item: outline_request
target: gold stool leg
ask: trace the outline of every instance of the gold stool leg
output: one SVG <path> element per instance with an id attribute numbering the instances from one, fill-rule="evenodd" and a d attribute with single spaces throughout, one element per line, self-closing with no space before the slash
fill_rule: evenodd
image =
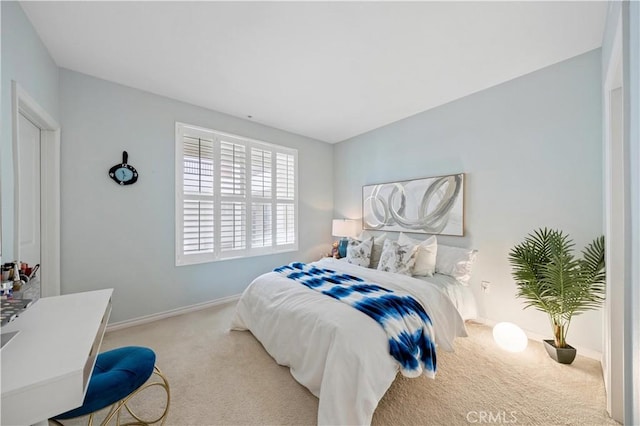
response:
<path id="1" fill-rule="evenodd" d="M 109 424 L 115 416 L 116 420 L 116 426 L 152 425 L 159 422 L 163 426 L 167 418 L 170 402 L 170 388 L 167 379 L 157 366 L 154 366 L 154 370 L 150 379 L 144 385 L 137 389 L 125 398 L 112 405 L 105 419 L 101 422 L 101 426 L 105 426 Z M 150 420 L 144 420 L 134 413 L 128 404 L 136 395 L 153 386 L 159 386 L 165 390 L 166 394 L 166 405 L 162 413 L 158 418 Z M 123 407 L 127 410 L 130 414 L 136 421 L 122 424 L 120 422 L 120 414 Z M 88 426 L 93 426 L 93 421 L 94 413 L 89 415 Z M 60 421 L 53 419 L 48 420 L 59 426 L 64 426 Z"/>
<path id="2" fill-rule="evenodd" d="M 136 422 L 127 423 L 121 426 L 146 425 L 155 424 L 159 422 L 163 426 L 167 417 L 170 404 L 170 389 L 169 384 L 165 376 L 157 366 L 154 366 L 154 372 L 152 376 L 155 380 L 148 381 L 147 383 L 139 388 L 122 401 L 122 403 L 129 413 L 136 421 Z M 142 419 L 132 411 L 131 407 L 129 407 L 128 402 L 139 393 L 153 386 L 158 386 L 164 389 L 166 393 L 166 404 L 163 413 L 158 418 L 151 420 L 146 420 Z M 117 425 L 120 426 L 119 419 Z"/>

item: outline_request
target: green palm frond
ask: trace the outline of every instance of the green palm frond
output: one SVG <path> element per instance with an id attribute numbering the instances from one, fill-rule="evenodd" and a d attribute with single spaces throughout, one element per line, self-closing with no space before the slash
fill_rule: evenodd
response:
<path id="1" fill-rule="evenodd" d="M 523 242 L 513 247 L 509 254 L 509 260 L 517 288 L 517 297 L 524 299 L 525 308 L 532 307 L 548 314 L 556 336 L 556 342 L 564 345 L 564 341 L 572 316 L 597 308 L 602 304 L 605 294 L 604 236 L 597 238 L 584 249 L 581 258 L 577 259 L 573 254 L 574 242 L 559 230 L 541 228 L 528 235 Z"/>

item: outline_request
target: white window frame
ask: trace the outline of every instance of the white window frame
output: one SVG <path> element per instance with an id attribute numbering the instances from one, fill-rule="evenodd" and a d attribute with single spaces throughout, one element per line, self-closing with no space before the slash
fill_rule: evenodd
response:
<path id="1" fill-rule="evenodd" d="M 273 254 L 298 250 L 299 235 L 298 228 L 298 186 L 298 153 L 295 149 L 248 138 L 181 122 L 175 122 L 175 257 L 176 266 L 188 265 L 240 258 Z M 189 254 L 184 254 L 184 136 L 214 140 L 214 193 L 212 198 L 214 205 L 214 247 L 212 252 Z M 246 146 L 246 188 L 244 197 L 221 196 L 220 171 L 220 147 L 221 139 Z M 245 249 L 222 251 L 221 246 L 220 218 L 221 202 L 229 200 L 245 202 L 245 239 Z M 252 193 L 251 164 L 252 148 L 271 151 L 271 198 L 253 197 Z M 271 223 L 271 246 L 265 247 L 252 247 L 252 236 L 251 209 L 252 203 L 262 203 L 266 201 L 270 202 L 272 207 Z M 278 153 L 292 155 L 294 159 L 294 200 L 279 200 L 277 196 L 276 157 Z M 277 217 L 276 213 L 278 202 L 292 204 L 294 208 L 294 243 L 277 245 Z"/>

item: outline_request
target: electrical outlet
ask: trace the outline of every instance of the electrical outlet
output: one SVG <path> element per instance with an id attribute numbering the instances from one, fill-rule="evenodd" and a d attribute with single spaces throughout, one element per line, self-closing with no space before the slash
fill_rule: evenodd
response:
<path id="1" fill-rule="evenodd" d="M 488 281 L 482 281 L 481 284 L 481 288 L 484 293 L 490 293 L 491 285 L 492 284 Z"/>

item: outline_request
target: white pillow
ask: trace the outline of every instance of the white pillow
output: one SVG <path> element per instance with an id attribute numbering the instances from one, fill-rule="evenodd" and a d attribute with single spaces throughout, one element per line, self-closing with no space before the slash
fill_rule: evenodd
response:
<path id="1" fill-rule="evenodd" d="M 359 266 L 365 267 L 369 267 L 371 254 L 373 243 L 373 238 L 370 238 L 364 241 L 354 240 L 356 239 L 349 238 L 347 249 L 346 258 L 349 263 L 355 264 Z"/>
<path id="2" fill-rule="evenodd" d="M 365 230 L 364 229 L 358 238 L 359 240 L 363 241 L 366 239 L 373 237 L 374 239 L 371 256 L 371 262 L 369 266 L 370 268 L 377 269 L 383 248 L 384 241 L 388 238 L 386 233 L 376 236 L 374 236 L 370 233 Z"/>
<path id="3" fill-rule="evenodd" d="M 416 257 L 416 245 L 402 245 L 397 242 L 386 239 L 384 242 L 383 249 L 377 269 L 382 271 L 393 272 L 406 275 L 410 275 L 414 266 Z"/>
<path id="4" fill-rule="evenodd" d="M 412 274 L 415 276 L 426 276 L 430 277 L 434 274 L 436 266 L 437 250 L 437 241 L 436 236 L 432 236 L 423 241 L 417 240 L 414 239 L 401 232 L 397 242 L 402 245 L 410 245 L 412 244 L 417 246 L 417 253 L 414 268 Z"/>
<path id="5" fill-rule="evenodd" d="M 440 244 L 437 249 L 436 268 L 436 272 L 454 277 L 461 283 L 468 286 L 470 278 L 473 264 L 477 254 L 477 250 L 468 249 L 448 246 Z"/>

